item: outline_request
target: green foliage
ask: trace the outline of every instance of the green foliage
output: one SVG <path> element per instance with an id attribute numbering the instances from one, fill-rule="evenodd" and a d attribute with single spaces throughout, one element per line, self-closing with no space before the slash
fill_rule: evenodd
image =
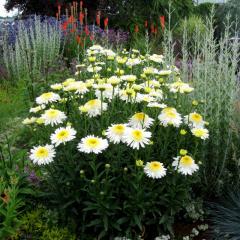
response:
<path id="1" fill-rule="evenodd" d="M 19 220 L 20 212 L 23 211 L 25 203 L 25 197 L 29 196 L 34 194 L 26 177 L 28 176 L 24 172 L 25 162 L 24 164 L 25 153 L 24 151 L 17 154 L 12 155 L 9 144 L 7 144 L 7 149 L 1 146 L 0 147 L 0 176 L 0 213 L 0 239 L 6 239 L 14 234 L 21 223 Z"/>
<path id="2" fill-rule="evenodd" d="M 16 240 L 25 239 L 37 239 L 46 240 L 44 239 L 53 240 L 72 240 L 77 239 L 66 229 L 68 228 L 59 228 L 57 227 L 58 221 L 58 213 L 55 211 L 46 209 L 46 208 L 42 206 L 38 206 L 35 210 L 30 211 L 26 213 L 20 218 L 21 225 L 17 232 L 13 237 L 12 235 L 12 239 Z"/>
<path id="3" fill-rule="evenodd" d="M 216 4 L 207 2 L 205 3 L 200 4 L 196 6 L 195 6 L 194 10 L 194 14 L 195 14 L 203 18 L 210 17 L 211 15 L 211 13 L 213 8 L 217 8 L 219 6 Z"/>
<path id="4" fill-rule="evenodd" d="M 214 21 L 214 17 L 212 14 L 210 18 L 206 20 L 206 31 L 201 35 L 199 31 L 193 37 L 193 39 L 189 39 L 187 33 L 188 29 L 186 28 L 183 34 L 181 66 L 183 79 L 192 82 L 195 88 L 197 98 L 203 100 L 199 107 L 209 122 L 209 127 L 211 136 L 210 140 L 205 142 L 204 146 L 198 149 L 200 159 L 202 159 L 203 165 L 201 187 L 204 193 L 209 194 L 210 188 L 212 194 L 221 194 L 227 184 L 239 184 L 239 135 L 236 125 L 239 126 L 239 121 L 235 117 L 238 112 L 236 112 L 236 106 L 238 102 L 239 86 L 237 78 L 239 59 L 239 54 L 240 42 L 235 39 L 231 41 L 231 29 L 230 25 L 226 25 L 225 31 L 221 39 L 218 42 L 214 37 L 215 32 Z M 164 46 L 165 54 L 170 62 L 174 62 L 175 57 L 171 47 L 173 44 L 170 31 L 165 40 Z M 189 42 L 192 42 L 191 46 L 189 49 Z"/>
<path id="5" fill-rule="evenodd" d="M 171 9 L 175 13 L 171 16 L 174 24 L 181 19 L 185 17 L 190 15 L 193 11 L 194 7 L 192 0 L 174 0 L 170 1 L 160 0 L 152 0 L 148 1 L 144 0 L 136 1 L 133 0 L 129 1 L 120 1 L 112 0 L 110 5 L 113 5 L 116 10 L 117 14 L 113 19 L 114 24 L 117 24 L 117 26 L 126 27 L 130 26 L 132 24 L 136 24 L 143 25 L 145 20 L 149 20 L 149 19 L 159 25 L 159 15 L 166 15 L 169 8 L 169 4 L 171 5 Z M 124 18 L 121 17 L 124 16 Z"/>

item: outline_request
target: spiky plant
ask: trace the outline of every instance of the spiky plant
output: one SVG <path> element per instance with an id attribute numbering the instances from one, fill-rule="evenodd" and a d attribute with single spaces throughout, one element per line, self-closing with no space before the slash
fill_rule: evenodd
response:
<path id="1" fill-rule="evenodd" d="M 237 192 L 232 192 L 227 195 L 227 197 L 225 197 L 221 203 L 215 203 L 210 204 L 210 209 L 211 217 L 210 219 L 213 238 L 217 240 L 223 239 L 230 240 L 239 240 L 240 238 L 240 233 L 239 229 L 240 223 L 240 193 L 239 191 Z"/>

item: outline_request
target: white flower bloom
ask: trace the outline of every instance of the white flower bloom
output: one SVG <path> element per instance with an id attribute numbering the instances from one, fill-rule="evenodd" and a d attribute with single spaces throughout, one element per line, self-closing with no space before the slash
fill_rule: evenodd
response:
<path id="1" fill-rule="evenodd" d="M 108 147 L 108 145 L 109 145 L 107 140 L 99 137 L 95 137 L 94 135 L 90 135 L 86 137 L 81 139 L 81 141 L 78 145 L 78 149 L 80 152 L 89 153 L 93 153 L 97 154 L 100 153 Z"/>
<path id="2" fill-rule="evenodd" d="M 43 94 L 36 98 L 36 103 L 40 105 L 45 104 L 46 104 L 59 101 L 60 100 L 60 96 L 58 94 L 51 92 L 46 92 L 48 93 L 43 93 Z"/>
<path id="3" fill-rule="evenodd" d="M 87 71 L 93 73 L 94 73 L 98 72 L 102 70 L 102 67 L 98 66 L 93 66 L 91 65 L 87 67 Z"/>
<path id="4" fill-rule="evenodd" d="M 155 54 L 151 55 L 147 58 L 150 60 L 157 63 L 163 63 L 163 57 L 164 59 L 163 55 L 160 55 Z"/>
<path id="5" fill-rule="evenodd" d="M 171 107 L 167 107 L 162 110 L 160 116 L 159 114 L 158 118 L 163 126 L 166 127 L 169 125 L 172 125 L 176 127 L 179 127 L 182 122 L 182 120 L 181 116 L 177 111 L 176 109 Z"/>
<path id="6" fill-rule="evenodd" d="M 174 159 L 174 163 L 173 161 L 172 165 L 176 170 L 184 175 L 191 175 L 199 169 L 199 167 L 195 162 L 193 158 L 187 155 L 181 157 L 179 156 L 175 158 Z"/>
<path id="7" fill-rule="evenodd" d="M 163 165 L 163 164 L 157 161 L 153 161 L 151 162 L 147 162 L 147 163 L 144 168 L 144 171 L 147 176 L 154 179 L 158 179 L 164 177 L 166 174 L 166 169 Z"/>
<path id="8" fill-rule="evenodd" d="M 203 119 L 201 115 L 195 112 L 191 113 L 188 115 L 184 117 L 184 122 L 189 125 L 189 127 L 201 128 L 204 127 L 205 123 L 206 123 Z"/>
<path id="9" fill-rule="evenodd" d="M 63 87 L 63 85 L 59 83 L 55 83 L 57 84 L 52 84 L 50 87 L 54 90 L 61 90 Z"/>
<path id="10" fill-rule="evenodd" d="M 30 118 L 26 118 L 21 122 L 25 125 L 28 125 L 36 122 L 37 118 L 36 117 L 32 117 Z"/>
<path id="11" fill-rule="evenodd" d="M 155 119 L 150 118 L 148 115 L 143 113 L 144 112 L 140 112 L 135 114 L 130 118 L 129 125 L 130 126 L 134 128 L 148 128 L 153 124 L 154 120 Z"/>
<path id="12" fill-rule="evenodd" d="M 52 134 L 50 138 L 51 138 L 52 143 L 56 145 L 57 146 L 61 144 L 61 143 L 65 143 L 70 141 L 74 139 L 76 134 L 76 132 L 72 127 L 68 126 L 65 128 L 62 127 L 55 130 L 55 133 Z"/>
<path id="13" fill-rule="evenodd" d="M 91 117 L 95 117 L 99 115 L 101 115 L 102 110 L 103 111 L 106 111 L 107 109 L 107 103 L 101 102 L 102 101 L 98 99 L 94 99 L 89 101 L 79 108 L 81 112 L 87 112 L 88 116 Z"/>
<path id="14" fill-rule="evenodd" d="M 53 161 L 54 156 L 55 158 L 56 153 L 53 145 L 47 145 L 43 146 L 37 146 L 30 150 L 31 155 L 30 153 L 30 158 L 33 162 L 34 163 L 39 165 L 46 164 L 47 164 Z"/>
<path id="15" fill-rule="evenodd" d="M 106 134 L 107 138 L 112 142 L 115 144 L 120 143 L 123 139 L 123 137 L 127 129 L 126 125 L 124 124 L 113 124 L 107 129 Z"/>
<path id="16" fill-rule="evenodd" d="M 167 106 L 168 105 L 161 103 L 163 104 L 156 102 L 152 102 L 148 103 L 147 107 L 154 108 L 166 108 Z"/>
<path id="17" fill-rule="evenodd" d="M 126 63 L 127 66 L 133 66 L 137 65 L 141 63 L 141 60 L 138 58 L 129 58 Z"/>
<path id="18" fill-rule="evenodd" d="M 173 72 L 170 70 L 160 70 L 159 72 L 158 70 L 158 75 L 163 76 L 168 76 Z"/>
<path id="19" fill-rule="evenodd" d="M 47 125 L 52 125 L 50 126 L 56 125 L 62 123 L 63 123 L 63 121 L 67 118 L 65 114 L 65 113 L 55 109 L 49 109 L 45 111 L 41 116 L 41 118 L 44 120 L 44 124 Z"/>
<path id="20" fill-rule="evenodd" d="M 182 93 L 189 93 L 193 91 L 195 89 L 191 87 L 190 88 L 189 84 L 185 83 L 181 81 L 176 81 L 178 82 L 175 82 L 171 84 L 169 84 L 169 86 L 170 92 L 177 93 L 177 92 Z"/>
<path id="21" fill-rule="evenodd" d="M 121 80 L 132 83 L 133 82 L 135 82 L 137 78 L 136 75 L 124 75 L 120 77 L 121 79 Z"/>
<path id="22" fill-rule="evenodd" d="M 205 140 L 209 137 L 209 131 L 207 129 L 203 128 L 195 128 L 191 129 L 191 131 L 194 136 L 202 139 Z"/>
<path id="23" fill-rule="evenodd" d="M 152 136 L 151 132 L 149 132 L 143 129 L 137 128 L 128 128 L 126 131 L 125 135 L 123 136 L 123 140 L 126 144 L 134 149 L 139 149 L 140 147 L 144 147 L 144 146 L 149 144 L 150 142 L 151 134 Z"/>
<path id="24" fill-rule="evenodd" d="M 42 106 L 37 106 L 29 109 L 31 110 L 28 112 L 35 113 L 36 113 L 44 109 L 45 109 L 45 105 L 40 105 Z"/>

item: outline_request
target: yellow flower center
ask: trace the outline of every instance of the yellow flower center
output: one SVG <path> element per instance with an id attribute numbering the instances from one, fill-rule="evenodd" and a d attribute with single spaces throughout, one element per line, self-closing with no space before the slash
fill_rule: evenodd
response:
<path id="1" fill-rule="evenodd" d="M 56 118 L 58 115 L 59 111 L 58 110 L 50 109 L 52 110 L 48 110 L 47 113 L 48 117 L 51 118 Z"/>
<path id="2" fill-rule="evenodd" d="M 161 163 L 156 161 L 154 161 L 150 163 L 149 167 L 151 171 L 158 171 L 163 169 L 163 167 Z"/>
<path id="3" fill-rule="evenodd" d="M 176 118 L 176 113 L 172 111 L 168 111 L 170 112 L 166 112 L 167 117 L 172 118 Z"/>
<path id="4" fill-rule="evenodd" d="M 143 121 L 145 118 L 146 117 L 144 113 L 140 112 L 142 113 L 137 113 L 132 117 L 135 119 L 139 121 Z"/>
<path id="5" fill-rule="evenodd" d="M 40 96 L 45 100 L 46 100 L 50 99 L 53 95 L 53 93 L 51 92 L 47 92 L 49 93 L 45 93 Z"/>
<path id="6" fill-rule="evenodd" d="M 90 138 L 88 139 L 87 139 L 86 143 L 88 147 L 92 148 L 96 148 L 100 143 L 100 141 L 96 138 Z"/>
<path id="7" fill-rule="evenodd" d="M 93 108 L 99 106 L 100 104 L 100 100 L 96 99 L 94 99 L 89 101 L 84 105 L 87 107 Z"/>
<path id="8" fill-rule="evenodd" d="M 41 158 L 45 158 L 49 155 L 49 151 L 44 147 L 39 147 L 39 148 L 36 152 L 36 157 Z"/>
<path id="9" fill-rule="evenodd" d="M 123 125 L 117 125 L 113 127 L 113 130 L 115 134 L 119 135 L 123 135 L 123 134 L 125 130 L 125 126 Z"/>
<path id="10" fill-rule="evenodd" d="M 140 130 L 133 130 L 132 132 L 132 136 L 135 142 L 136 141 L 141 141 L 143 138 L 143 132 Z"/>
<path id="11" fill-rule="evenodd" d="M 181 156 L 180 163 L 182 165 L 188 167 L 192 165 L 194 161 L 193 160 L 190 156 L 186 155 L 182 157 Z"/>
<path id="12" fill-rule="evenodd" d="M 192 115 L 191 113 L 191 120 L 195 122 L 199 122 L 198 123 L 202 121 L 202 116 L 201 115 L 197 113 L 193 113 Z"/>
<path id="13" fill-rule="evenodd" d="M 58 140 L 62 140 L 66 139 L 69 135 L 69 131 L 68 131 L 64 129 L 65 130 L 62 130 L 58 133 L 56 137 L 57 137 Z"/>

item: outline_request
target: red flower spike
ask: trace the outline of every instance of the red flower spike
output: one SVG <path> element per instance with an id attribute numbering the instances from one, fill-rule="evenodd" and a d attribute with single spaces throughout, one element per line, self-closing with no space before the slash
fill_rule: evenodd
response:
<path id="1" fill-rule="evenodd" d="M 145 28 L 148 28 L 148 21 L 146 19 L 144 24 Z"/>
<path id="2" fill-rule="evenodd" d="M 92 33 L 90 36 L 90 40 L 93 41 L 94 39 L 94 35 Z"/>
<path id="3" fill-rule="evenodd" d="M 104 20 L 104 28 L 107 28 L 108 26 L 108 18 L 107 16 Z"/>
<path id="4" fill-rule="evenodd" d="M 83 25 L 84 17 L 84 15 L 81 11 L 79 14 L 79 20 L 81 25 Z"/>
<path id="5" fill-rule="evenodd" d="M 78 36 L 76 38 L 77 43 L 80 44 L 81 44 L 81 38 L 82 37 Z"/>
<path id="6" fill-rule="evenodd" d="M 154 23 L 152 23 L 151 26 L 151 33 L 154 33 L 155 31 L 154 27 Z"/>
<path id="7" fill-rule="evenodd" d="M 165 28 L 165 16 L 160 16 L 160 22 L 162 30 L 163 32 Z"/>
<path id="8" fill-rule="evenodd" d="M 85 30 L 84 30 L 86 35 L 88 36 L 90 33 L 90 32 L 87 25 L 85 25 Z"/>
<path id="9" fill-rule="evenodd" d="M 96 17 L 96 23 L 99 27 L 100 25 L 100 11 L 98 11 Z"/>

